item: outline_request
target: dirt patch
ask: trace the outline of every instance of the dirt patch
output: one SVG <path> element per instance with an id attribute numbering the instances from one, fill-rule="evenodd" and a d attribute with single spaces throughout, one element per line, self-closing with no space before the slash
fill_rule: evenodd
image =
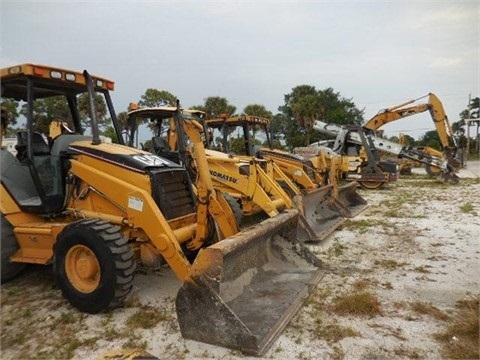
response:
<path id="1" fill-rule="evenodd" d="M 479 296 L 480 250 L 480 183 L 478 175 L 468 173 L 457 186 L 443 185 L 420 174 L 406 177 L 382 190 L 360 191 L 369 203 L 368 209 L 336 230 L 325 243 L 307 245 L 324 263 L 325 275 L 314 292 L 264 357 L 270 359 L 376 359 L 383 358 L 410 359 L 414 358 L 431 359 L 443 358 L 441 343 L 436 335 L 448 326 L 457 301 Z M 1 359 L 93 359 L 109 350 L 127 348 L 143 348 L 161 359 L 253 359 L 231 350 L 183 339 L 180 334 L 176 319 L 174 301 L 180 284 L 169 269 L 139 270 L 134 280 L 134 290 L 124 307 L 105 314 L 91 315 L 83 314 L 68 305 L 55 285 L 50 267 L 30 267 L 21 277 L 1 286 Z M 452 336 L 451 341 L 459 341 L 460 337 Z"/>

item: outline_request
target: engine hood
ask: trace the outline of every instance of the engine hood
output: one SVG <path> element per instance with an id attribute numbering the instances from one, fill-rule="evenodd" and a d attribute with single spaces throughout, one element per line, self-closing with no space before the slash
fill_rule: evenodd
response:
<path id="1" fill-rule="evenodd" d="M 73 155 L 77 154 L 81 154 L 93 157 L 100 160 L 126 168 L 143 173 L 156 168 L 183 168 L 182 166 L 159 156 L 145 151 L 117 144 L 106 143 L 102 143 L 98 145 L 93 145 L 88 141 L 79 141 L 69 145 L 69 153 Z"/>

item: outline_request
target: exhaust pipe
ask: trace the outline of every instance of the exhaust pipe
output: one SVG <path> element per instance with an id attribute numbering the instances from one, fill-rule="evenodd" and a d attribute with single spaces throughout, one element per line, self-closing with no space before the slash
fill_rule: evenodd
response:
<path id="1" fill-rule="evenodd" d="M 95 94 L 93 80 L 89 73 L 85 69 L 82 75 L 84 75 L 88 91 L 89 99 L 89 103 L 90 107 L 89 107 L 91 119 L 92 143 L 92 145 L 98 145 L 101 143 L 98 124 L 97 117 L 96 112 L 97 114 L 94 95 Z"/>

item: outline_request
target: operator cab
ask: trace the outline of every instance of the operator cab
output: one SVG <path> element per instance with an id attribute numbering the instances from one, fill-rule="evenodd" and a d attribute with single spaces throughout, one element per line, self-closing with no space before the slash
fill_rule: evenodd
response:
<path id="1" fill-rule="evenodd" d="M 106 102 L 117 134 L 120 132 L 109 93 L 114 87 L 114 82 L 96 77 L 92 79 L 93 89 L 88 92 L 85 74 L 47 66 L 30 64 L 24 64 L 1 69 L 1 77 L 2 81 L 1 94 L 2 99 L 18 102 L 26 112 L 26 129 L 17 132 L 16 156 L 5 149 L 1 149 L 1 181 L 18 205 L 23 211 L 41 214 L 58 214 L 65 206 L 65 179 L 68 164 L 64 162 L 69 144 L 74 141 L 89 139 L 93 141 L 94 137 L 83 134 L 79 104 L 88 96 L 99 104 Z M 72 131 L 44 134 L 49 131 L 42 124 L 53 120 L 43 118 L 36 110 L 42 106 L 47 107 L 53 104 L 61 109 L 62 114 L 67 119 L 66 123 L 72 126 Z M 92 134 L 97 122 L 92 120 Z M 117 135 L 119 144 L 123 140 Z"/>
<path id="2" fill-rule="evenodd" d="M 273 145 L 269 128 L 270 119 L 247 115 L 232 117 L 223 116 L 219 119 L 207 120 L 207 126 L 215 131 L 220 132 L 221 147 L 223 151 L 236 155 L 245 156 L 252 156 L 261 157 L 260 150 L 263 147 L 273 148 Z"/>
<path id="3" fill-rule="evenodd" d="M 188 162 L 186 152 L 190 145 L 188 137 L 180 138 L 176 129 L 179 123 L 187 119 L 194 120 L 198 127 L 206 147 L 209 139 L 204 127 L 204 114 L 201 110 L 187 109 L 182 109 L 178 103 L 178 107 L 165 106 L 150 108 L 140 108 L 135 104 L 131 103 L 129 107 L 133 108 L 127 114 L 126 122 L 128 127 L 127 131 L 128 135 L 127 143 L 131 146 L 136 142 L 138 135 L 138 125 L 147 121 L 154 132 L 150 145 L 145 146 L 145 150 L 152 152 L 157 155 L 178 164 L 184 165 Z"/>

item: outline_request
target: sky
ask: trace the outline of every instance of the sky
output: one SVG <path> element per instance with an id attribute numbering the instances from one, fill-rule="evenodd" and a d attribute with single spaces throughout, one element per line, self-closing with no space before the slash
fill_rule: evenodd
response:
<path id="1" fill-rule="evenodd" d="M 40 1 L 0 0 L 0 67 L 29 62 L 88 72 L 115 81 L 115 90 L 111 95 L 117 112 L 126 111 L 129 102 L 138 102 L 148 88 L 166 90 L 178 97 L 185 107 L 202 104 L 208 96 L 224 96 L 240 113 L 247 104 L 261 104 L 275 114 L 284 103 L 284 96 L 298 85 L 311 85 L 320 90 L 331 88 L 363 110 L 365 121 L 383 109 L 433 93 L 441 100 L 450 122 L 458 121 L 460 112 L 467 108 L 469 96 L 479 98 L 480 36 L 480 0 L 454 1 L 263 1 L 106 1 Z M 417 139 L 426 131 L 435 130 L 429 113 L 423 113 L 386 125 L 384 129 L 387 136 L 394 136 L 402 132 Z"/>

